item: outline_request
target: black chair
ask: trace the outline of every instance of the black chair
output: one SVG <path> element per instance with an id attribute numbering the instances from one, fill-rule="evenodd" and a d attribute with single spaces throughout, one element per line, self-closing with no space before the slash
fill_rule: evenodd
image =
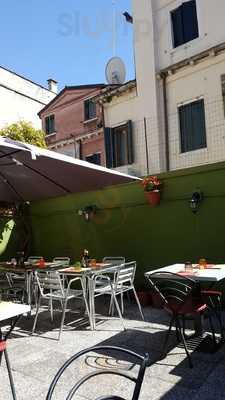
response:
<path id="1" fill-rule="evenodd" d="M 185 331 L 185 322 L 187 318 L 195 319 L 208 309 L 207 305 L 201 295 L 201 290 L 200 283 L 186 276 L 170 272 L 160 271 L 161 272 L 147 273 L 145 275 L 149 282 L 152 290 L 161 301 L 162 308 L 164 308 L 171 316 L 169 327 L 163 346 L 163 357 L 165 357 L 167 353 L 167 346 L 172 327 L 174 325 L 176 329 L 177 340 L 183 343 L 190 367 L 193 367 L 192 361 L 187 347 Z M 216 343 L 214 327 L 212 321 L 211 315 L 209 312 L 208 316 L 213 337 L 214 343 Z"/>
<path id="2" fill-rule="evenodd" d="M 72 356 L 60 369 L 53 380 L 48 391 L 47 395 L 46 400 L 51 400 L 53 393 L 58 382 L 61 377 L 67 368 L 76 360 L 80 357 L 91 352 L 99 353 L 100 352 L 104 354 L 110 352 L 119 352 L 124 355 L 128 356 L 134 360 L 140 365 L 137 376 L 135 376 L 128 372 L 120 369 L 115 368 L 99 369 L 94 371 L 87 374 L 78 381 L 70 390 L 65 400 L 70 400 L 74 398 L 74 396 L 79 388 L 90 379 L 97 376 L 108 375 L 115 375 L 123 377 L 128 379 L 135 384 L 133 394 L 130 400 L 138 400 L 140 393 L 144 377 L 146 367 L 150 365 L 149 355 L 142 356 L 132 351 L 123 348 L 112 346 L 96 346 L 84 350 Z M 112 395 L 106 395 L 108 396 L 99 397 L 94 400 L 126 400 L 120 396 Z"/>

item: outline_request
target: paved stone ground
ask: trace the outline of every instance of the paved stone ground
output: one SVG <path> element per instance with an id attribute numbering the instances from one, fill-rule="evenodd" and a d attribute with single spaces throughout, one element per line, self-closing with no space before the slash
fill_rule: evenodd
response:
<path id="1" fill-rule="evenodd" d="M 90 331 L 87 320 L 81 312 L 73 313 L 68 313 L 64 330 L 60 342 L 57 341 L 60 312 L 56 312 L 54 324 L 51 324 L 48 312 L 44 310 L 40 313 L 36 335 L 30 336 L 33 318 L 22 318 L 8 343 L 8 353 L 10 357 L 17 392 L 18 400 L 44 400 L 51 381 L 60 366 L 72 355 L 81 350 L 94 345 L 112 345 L 121 346 L 143 354 L 149 351 L 152 364 L 147 370 L 141 394 L 140 400 L 219 400 L 225 399 L 225 381 L 224 377 L 225 365 L 225 346 L 214 352 L 209 343 L 202 347 L 202 353 L 193 349 L 196 343 L 192 341 L 189 345 L 192 350 L 194 369 L 189 369 L 183 346 L 177 346 L 175 335 L 171 335 L 170 351 L 165 359 L 160 361 L 160 350 L 168 322 L 168 317 L 163 311 L 155 310 L 149 307 L 144 308 L 145 322 L 141 320 L 135 305 L 127 304 L 125 315 L 126 332 L 122 329 L 120 320 L 107 317 L 107 309 L 101 300 L 96 310 L 102 314 L 97 318 L 98 322 L 96 331 Z M 68 391 L 83 373 L 104 366 L 114 365 L 119 362 L 120 366 L 125 369 L 131 368 L 131 372 L 135 372 L 136 368 L 129 359 L 114 354 L 116 361 L 103 354 L 93 354 L 69 368 L 64 378 L 60 383 L 53 400 L 64 400 Z M 78 400 L 93 400 L 102 395 L 117 393 L 129 400 L 129 395 L 132 385 L 117 377 L 101 376 L 90 384 L 79 391 Z M 0 400 L 11 399 L 4 359 L 0 368 Z"/>

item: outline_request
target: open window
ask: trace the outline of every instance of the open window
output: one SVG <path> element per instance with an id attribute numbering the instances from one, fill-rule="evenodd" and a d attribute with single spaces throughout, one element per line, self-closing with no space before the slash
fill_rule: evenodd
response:
<path id="1" fill-rule="evenodd" d="M 132 121 L 128 121 L 127 123 L 113 128 L 105 128 L 105 138 L 106 160 L 106 164 L 108 168 L 114 168 L 134 163 L 133 146 L 133 136 Z"/>

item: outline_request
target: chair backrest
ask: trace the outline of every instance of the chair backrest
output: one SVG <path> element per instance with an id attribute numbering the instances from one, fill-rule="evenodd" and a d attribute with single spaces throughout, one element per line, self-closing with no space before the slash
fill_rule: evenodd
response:
<path id="1" fill-rule="evenodd" d="M 100 376 L 101 380 L 101 375 L 115 375 L 124 377 L 133 382 L 135 385 L 132 396 L 129 400 L 138 400 L 141 389 L 142 384 L 144 377 L 146 367 L 150 365 L 149 355 L 142 356 L 131 351 L 123 348 L 112 346 L 96 346 L 81 351 L 70 358 L 60 369 L 53 380 L 49 388 L 46 400 L 51 400 L 57 384 L 61 377 L 67 369 L 72 363 L 80 357 L 93 352 L 98 353 L 104 354 L 109 353 L 110 355 L 114 352 L 117 358 L 122 356 L 126 356 L 126 360 L 128 357 L 132 360 L 132 364 L 134 364 L 134 359 L 136 364 L 139 364 L 139 368 L 138 372 L 136 376 L 132 375 L 128 372 L 123 370 L 120 368 L 109 368 L 106 361 L 104 369 L 104 367 L 100 369 L 96 367 L 93 372 L 89 372 L 75 383 L 70 390 L 68 395 L 63 398 L 66 400 L 70 400 L 74 398 L 74 396 L 80 387 L 93 377 Z M 124 400 L 120 397 L 114 396 L 109 394 L 101 399 L 117 399 Z M 94 394 L 90 393 L 92 400 Z M 88 356 L 87 356 L 84 363 L 86 363 Z M 102 385 L 102 380 L 99 381 Z"/>
<path id="2" fill-rule="evenodd" d="M 145 274 L 149 282 L 154 293 L 156 293 L 160 299 L 163 307 L 175 314 L 179 313 L 183 309 L 186 304 L 189 304 L 189 310 L 191 307 L 191 302 L 198 298 L 200 299 L 200 283 L 186 276 L 170 272 L 162 271 L 158 271 L 160 272 L 148 273 Z"/>
<path id="3" fill-rule="evenodd" d="M 54 257 L 53 260 L 53 262 L 59 262 L 64 266 L 69 266 L 70 264 L 70 258 L 68 257 Z"/>
<path id="4" fill-rule="evenodd" d="M 103 258 L 103 263 L 109 263 L 113 265 L 120 265 L 125 263 L 125 257 L 120 256 L 116 257 L 111 256 L 107 256 Z"/>
<path id="5" fill-rule="evenodd" d="M 135 277 L 136 269 L 136 262 L 134 261 L 123 264 L 121 267 L 117 272 L 116 274 L 115 281 L 116 285 L 122 285 L 128 283 L 132 285 L 134 281 Z"/>
<path id="6" fill-rule="evenodd" d="M 46 271 L 35 271 L 35 278 L 39 288 L 42 297 L 48 296 L 52 294 L 53 296 L 55 292 L 56 292 L 63 297 L 64 295 L 64 290 L 62 282 L 59 273 L 56 271 L 50 271 L 52 272 Z"/>
<path id="7" fill-rule="evenodd" d="M 37 262 L 44 257 L 41 256 L 29 256 L 27 260 L 28 263 L 29 261 L 29 264 L 33 264 L 32 265 L 37 263 Z"/>

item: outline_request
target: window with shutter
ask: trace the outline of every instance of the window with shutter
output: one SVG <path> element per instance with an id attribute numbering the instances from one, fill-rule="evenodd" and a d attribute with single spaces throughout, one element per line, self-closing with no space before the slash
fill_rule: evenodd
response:
<path id="1" fill-rule="evenodd" d="M 51 115 L 45 118 L 45 129 L 46 135 L 52 134 L 56 132 L 55 127 L 55 116 L 53 115 Z"/>
<path id="2" fill-rule="evenodd" d="M 197 15 L 196 4 L 196 0 L 191 0 L 186 2 L 185 2 L 180 6 L 176 9 L 171 12 L 171 17 L 173 33 L 173 44 L 175 48 L 190 41 L 198 37 L 199 37 L 198 20 Z"/>
<path id="3" fill-rule="evenodd" d="M 96 103 L 91 99 L 86 99 L 84 103 L 84 117 L 85 121 L 90 120 L 96 118 Z"/>
<path id="4" fill-rule="evenodd" d="M 107 167 L 112 168 L 120 167 L 121 166 L 131 164 L 134 162 L 133 147 L 133 140 L 132 121 L 129 121 L 125 124 L 121 125 L 114 128 L 105 128 L 105 139 L 106 159 L 106 163 Z"/>
<path id="5" fill-rule="evenodd" d="M 205 112 L 204 104 L 204 100 L 203 99 L 196 101 L 183 106 L 179 107 L 180 136 L 181 138 L 181 153 L 183 153 L 203 148 L 207 147 L 206 138 Z"/>

